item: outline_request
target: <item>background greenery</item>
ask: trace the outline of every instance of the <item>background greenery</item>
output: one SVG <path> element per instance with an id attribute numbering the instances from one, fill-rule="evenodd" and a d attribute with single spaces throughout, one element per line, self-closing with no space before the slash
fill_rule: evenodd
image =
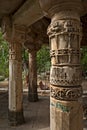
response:
<path id="1" fill-rule="evenodd" d="M 81 49 L 81 62 L 83 69 L 83 71 L 87 71 L 87 46 L 82 48 Z"/>
<path id="2" fill-rule="evenodd" d="M 3 75 L 1 76 L 8 77 L 8 73 L 9 69 L 8 64 L 9 64 L 8 57 L 9 59 L 8 48 L 8 43 L 3 39 L 1 31 L 0 32 L 0 76 Z"/>

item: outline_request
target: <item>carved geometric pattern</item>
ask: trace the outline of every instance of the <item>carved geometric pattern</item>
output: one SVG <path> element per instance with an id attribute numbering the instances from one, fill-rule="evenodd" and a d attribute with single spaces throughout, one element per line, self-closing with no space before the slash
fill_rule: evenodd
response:
<path id="1" fill-rule="evenodd" d="M 82 96 L 82 87 L 80 86 L 78 86 L 74 88 L 67 88 L 55 87 L 51 87 L 51 97 L 56 99 L 59 100 L 72 100 L 72 101 L 76 100 Z"/>
<path id="2" fill-rule="evenodd" d="M 82 93 L 82 89 L 80 85 L 81 85 L 82 79 L 82 75 L 80 63 L 80 43 L 82 36 L 81 32 L 82 28 L 81 29 L 80 21 L 76 19 L 61 19 L 57 21 L 56 20 L 51 22 L 50 26 L 48 28 L 48 32 L 47 32 L 49 36 L 50 42 L 51 46 L 50 44 L 51 49 L 50 53 L 52 66 L 50 72 L 50 84 L 52 85 L 51 90 L 51 97 L 52 97 L 58 100 L 77 100 L 80 96 L 81 98 Z"/>
<path id="3" fill-rule="evenodd" d="M 76 67 L 69 67 L 65 66 L 63 67 L 53 66 L 51 67 L 50 76 L 50 83 L 53 85 L 60 86 L 58 85 L 63 86 L 76 86 L 80 85 L 82 80 L 81 73 L 81 67 L 80 66 Z"/>
<path id="4" fill-rule="evenodd" d="M 50 56 L 53 57 L 57 56 L 58 55 L 69 55 L 70 54 L 75 55 L 79 55 L 80 53 L 80 51 L 79 50 L 67 49 L 63 49 L 59 50 L 50 50 Z"/>

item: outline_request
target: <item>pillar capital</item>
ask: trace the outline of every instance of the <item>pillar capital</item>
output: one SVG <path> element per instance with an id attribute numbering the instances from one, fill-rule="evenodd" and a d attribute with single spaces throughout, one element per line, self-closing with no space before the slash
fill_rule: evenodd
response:
<path id="1" fill-rule="evenodd" d="M 5 39 L 6 40 L 9 42 L 11 41 L 12 29 L 12 21 L 11 16 L 4 16 L 1 23 L 1 28 L 3 35 L 3 36 Z"/>
<path id="2" fill-rule="evenodd" d="M 41 48 L 41 45 L 40 44 L 36 44 L 31 42 L 26 41 L 24 44 L 24 46 L 28 51 L 29 53 L 36 52 Z"/>
<path id="3" fill-rule="evenodd" d="M 15 42 L 14 41 L 19 43 L 20 41 L 20 43 L 24 42 L 26 37 L 25 38 L 26 34 L 26 27 L 24 26 L 17 25 L 13 23 L 11 16 L 5 16 L 5 18 L 4 16 L 1 24 L 1 27 L 3 35 L 3 36 L 7 41 L 11 43 L 11 42 Z"/>
<path id="4" fill-rule="evenodd" d="M 25 26 L 13 25 L 12 32 L 12 40 L 13 38 L 15 42 L 16 41 L 19 43 L 24 43 L 26 39 L 26 27 Z"/>
<path id="5" fill-rule="evenodd" d="M 50 17 L 52 18 L 54 15 L 55 14 L 62 11 L 68 11 L 66 10 L 70 11 L 74 11 L 79 13 L 80 15 L 81 13 L 83 9 L 82 10 L 82 5 L 81 1 L 77 0 L 70 0 L 72 1 L 66 0 L 46 0 L 42 1 L 44 0 L 39 0 L 40 2 L 40 4 L 42 8 L 49 16 Z"/>

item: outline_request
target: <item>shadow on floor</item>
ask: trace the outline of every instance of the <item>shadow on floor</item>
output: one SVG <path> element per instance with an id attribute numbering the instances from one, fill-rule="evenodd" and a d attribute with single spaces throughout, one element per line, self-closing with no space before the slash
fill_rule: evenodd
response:
<path id="1" fill-rule="evenodd" d="M 50 116 L 49 118 L 50 114 L 50 109 L 49 111 L 50 101 L 49 96 L 39 96 L 39 101 L 37 102 L 32 103 L 28 102 L 27 93 L 24 93 L 23 100 L 24 118 L 25 116 L 25 124 L 24 124 L 20 126 L 14 127 L 10 127 L 8 124 L 8 92 L 0 92 L 0 130 L 50 130 L 50 121 L 49 123 Z M 84 124 L 84 130 L 87 130 L 87 120 L 85 119 L 83 120 Z M 83 102 L 87 102 L 87 97 L 85 97 L 84 99 L 83 97 Z"/>
<path id="2" fill-rule="evenodd" d="M 0 92 L 0 130 L 15 130 L 13 129 L 18 130 L 49 130 L 49 114 L 50 116 L 49 111 L 49 97 L 40 96 L 39 99 L 39 101 L 34 103 L 32 103 L 28 102 L 27 98 L 27 94 L 25 93 L 24 92 L 23 101 L 24 116 L 25 118 L 25 124 L 24 124 L 20 126 L 14 127 L 10 127 L 8 124 L 8 92 Z"/>

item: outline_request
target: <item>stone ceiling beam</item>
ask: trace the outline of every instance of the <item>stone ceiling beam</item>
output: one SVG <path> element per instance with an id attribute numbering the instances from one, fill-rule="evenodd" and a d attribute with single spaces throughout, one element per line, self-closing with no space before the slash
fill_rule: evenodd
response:
<path id="1" fill-rule="evenodd" d="M 29 26 L 34 23 L 38 20 L 42 18 L 45 14 L 42 10 L 39 4 L 38 0 L 30 0 L 26 1 L 23 5 L 24 6 L 20 6 L 22 7 L 14 14 L 12 18 L 13 18 L 14 25 L 15 24 L 19 24 L 20 22 L 20 25 L 24 25 Z"/>

